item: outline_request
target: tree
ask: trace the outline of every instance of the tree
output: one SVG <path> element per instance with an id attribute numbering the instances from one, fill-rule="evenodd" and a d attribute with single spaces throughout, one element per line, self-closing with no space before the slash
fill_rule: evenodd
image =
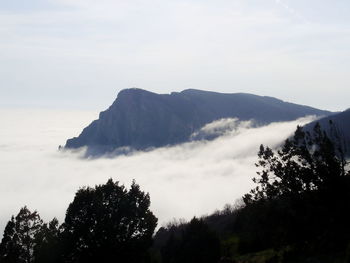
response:
<path id="1" fill-rule="evenodd" d="M 0 245 L 0 262 L 16 263 L 18 258 L 19 258 L 21 253 L 21 249 L 19 245 L 18 244 L 18 237 L 16 233 L 15 226 L 15 220 L 13 215 L 10 220 L 7 224 L 5 228 L 3 237 L 2 241 Z"/>
<path id="2" fill-rule="evenodd" d="M 16 217 L 12 216 L 11 220 L 8 223 L 5 228 L 4 235 L 0 247 L 0 261 L 6 263 L 14 262 L 21 263 L 26 263 L 33 262 L 34 259 L 33 254 L 36 244 L 36 238 L 39 232 L 43 222 L 40 218 L 39 214 L 35 211 L 32 213 L 26 206 L 21 209 Z"/>
<path id="3" fill-rule="evenodd" d="M 259 159 L 256 165 L 261 169 L 258 173 L 258 177 L 253 179 L 257 186 L 244 196 L 245 207 L 238 214 L 234 228 L 240 239 L 240 252 L 247 253 L 273 248 L 278 250 L 290 247 L 298 255 L 312 254 L 319 255 L 325 251 L 330 254 L 343 253 L 348 243 L 350 232 L 348 225 L 350 218 L 346 212 L 350 209 L 350 175 L 342 146 L 337 140 L 337 136 L 332 136 L 332 125 L 328 131 L 322 130 L 318 123 L 312 128 L 305 128 L 298 127 L 291 139 L 286 140 L 279 150 L 273 150 L 262 145 L 258 154 Z M 290 262 L 299 262 L 297 258 Z"/>
<path id="4" fill-rule="evenodd" d="M 129 191 L 122 185 L 109 179 L 107 183 L 103 185 L 98 185 L 93 188 L 83 188 L 78 191 L 73 201 L 69 206 L 66 213 L 63 236 L 64 242 L 66 246 L 64 250 L 65 261 L 70 262 L 109 262 L 113 261 L 124 262 L 144 262 L 146 259 L 147 250 L 152 243 L 152 236 L 157 223 L 157 219 L 149 209 L 150 203 L 149 195 L 141 191 L 139 186 L 133 181 Z"/>
<path id="5" fill-rule="evenodd" d="M 319 189 L 328 188 L 335 183 L 341 178 L 347 175 L 346 167 L 347 163 L 344 157 L 344 152 L 337 141 L 333 141 L 338 137 L 333 135 L 331 140 L 326 132 L 321 129 L 320 125 L 316 123 L 312 131 L 304 131 L 302 127 L 298 126 L 292 139 L 287 139 L 281 149 L 275 152 L 271 148 L 261 145 L 258 154 L 259 159 L 256 165 L 262 169 L 256 173 L 260 176 L 252 180 L 258 185 L 250 193 L 245 195 L 243 199 L 246 204 L 261 200 L 268 200 L 276 198 L 280 196 L 294 195 L 312 191 Z M 334 125 L 331 121 L 330 125 Z"/>
<path id="6" fill-rule="evenodd" d="M 35 263 L 56 262 L 60 262 L 61 246 L 61 236 L 62 229 L 59 225 L 58 219 L 54 218 L 48 223 L 44 223 L 36 236 L 36 245 L 33 252 L 34 261 Z"/>

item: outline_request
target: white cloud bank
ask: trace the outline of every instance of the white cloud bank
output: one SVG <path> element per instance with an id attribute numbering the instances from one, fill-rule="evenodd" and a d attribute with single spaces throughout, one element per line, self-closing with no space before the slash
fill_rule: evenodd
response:
<path id="1" fill-rule="evenodd" d="M 295 130 L 296 125 L 308 122 L 310 118 L 284 123 L 276 123 L 260 128 L 250 128 L 246 123 L 240 126 L 234 125 L 235 130 L 209 142 L 193 142 L 166 148 L 160 148 L 146 153 L 138 152 L 131 156 L 120 156 L 116 158 L 89 160 L 79 158 L 79 154 L 57 151 L 58 144 L 64 144 L 66 139 L 75 136 L 93 119 L 97 116 L 97 112 L 86 112 L 42 111 L 36 110 L 26 111 L 0 110 L 0 122 L 2 126 L 0 133 L 0 234 L 12 214 L 17 214 L 20 207 L 26 205 L 32 210 L 36 209 L 46 221 L 55 216 L 62 222 L 67 207 L 79 187 L 104 183 L 111 177 L 128 186 L 134 178 L 142 190 L 150 193 L 152 203 L 151 208 L 159 219 L 159 223 L 163 224 L 175 217 L 189 219 L 195 215 L 202 215 L 221 208 L 227 203 L 232 203 L 250 189 L 252 185 L 251 178 L 255 176 L 256 153 L 261 143 L 275 147 Z M 219 125 L 232 123 L 232 121 L 219 121 Z"/>

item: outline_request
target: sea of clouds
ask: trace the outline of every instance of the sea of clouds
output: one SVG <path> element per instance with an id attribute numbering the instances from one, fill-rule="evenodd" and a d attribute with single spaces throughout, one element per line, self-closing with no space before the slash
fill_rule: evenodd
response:
<path id="1" fill-rule="evenodd" d="M 84 152 L 58 151 L 58 145 L 64 145 L 66 139 L 79 135 L 82 129 L 98 116 L 98 112 L 80 111 L 30 110 L 0 110 L 0 230 L 1 234 L 6 223 L 13 214 L 17 214 L 20 208 L 27 204 L 29 209 L 38 211 L 42 218 L 46 221 L 56 217 L 63 222 L 66 209 L 80 187 L 105 183 L 110 177 L 129 187 L 134 178 L 143 190 L 150 193 L 152 210 L 159 219 L 159 227 L 175 218 L 183 218 L 187 220 L 194 216 L 201 216 L 222 208 L 227 204 L 232 204 L 253 186 L 251 179 L 256 175 L 256 168 L 257 152 L 260 144 L 276 147 L 292 134 L 298 124 L 305 124 L 314 118 L 309 117 L 289 122 L 273 123 L 263 127 L 256 128 L 249 122 L 240 122 L 236 119 L 224 119 L 206 126 L 199 132 L 216 133 L 220 132 L 221 136 L 211 141 L 195 141 L 175 146 L 159 148 L 148 152 L 136 152 L 131 155 L 108 158 L 87 159 L 82 157 Z"/>

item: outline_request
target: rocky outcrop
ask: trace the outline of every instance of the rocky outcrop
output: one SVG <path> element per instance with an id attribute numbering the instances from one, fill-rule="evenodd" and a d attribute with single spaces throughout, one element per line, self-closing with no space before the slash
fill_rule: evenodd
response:
<path id="1" fill-rule="evenodd" d="M 94 121 L 77 137 L 67 140 L 65 148 L 78 148 L 84 146 L 94 149 L 98 152 L 107 152 L 122 147 L 129 147 L 135 149 L 143 149 L 175 144 L 187 141 L 193 133 L 206 124 L 222 118 L 237 118 L 241 120 L 248 120 L 253 119 L 258 124 L 266 124 L 277 121 L 287 121 L 308 115 L 329 115 L 330 112 L 309 107 L 285 102 L 274 98 L 241 93 L 227 94 L 196 90 L 186 90 L 169 94 L 158 94 L 139 89 L 127 89 L 121 91 L 114 102 L 107 110 L 100 113 L 99 119 Z"/>

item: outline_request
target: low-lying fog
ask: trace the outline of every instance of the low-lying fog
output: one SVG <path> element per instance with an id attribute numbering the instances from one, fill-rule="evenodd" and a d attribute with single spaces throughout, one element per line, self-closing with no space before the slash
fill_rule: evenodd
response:
<path id="1" fill-rule="evenodd" d="M 149 192 L 151 197 L 151 209 L 159 219 L 159 226 L 175 218 L 189 219 L 194 216 L 208 214 L 223 207 L 226 203 L 233 203 L 252 187 L 251 178 L 255 176 L 256 168 L 254 164 L 257 159 L 256 154 L 261 143 L 274 147 L 278 145 L 295 130 L 297 124 L 303 124 L 311 120 L 311 117 L 290 122 L 276 123 L 260 128 L 250 128 L 249 123 L 245 122 L 237 126 L 236 120 L 224 120 L 208 126 L 203 131 L 211 132 L 222 131 L 222 124 L 233 129 L 213 141 L 193 142 L 171 147 L 157 149 L 146 153 L 138 152 L 131 156 L 123 156 L 90 160 L 80 158 L 82 153 L 58 152 L 58 145 L 64 145 L 66 139 L 78 135 L 85 126 L 98 117 L 98 112 L 72 111 L 25 110 L 0 110 L 0 229 L 2 238 L 3 229 L 12 214 L 17 214 L 20 208 L 26 204 L 30 210 L 37 210 L 45 222 L 55 216 L 62 222 L 67 207 L 79 187 L 105 183 L 109 177 L 129 186 L 133 178 L 140 185 L 142 190 Z"/>

